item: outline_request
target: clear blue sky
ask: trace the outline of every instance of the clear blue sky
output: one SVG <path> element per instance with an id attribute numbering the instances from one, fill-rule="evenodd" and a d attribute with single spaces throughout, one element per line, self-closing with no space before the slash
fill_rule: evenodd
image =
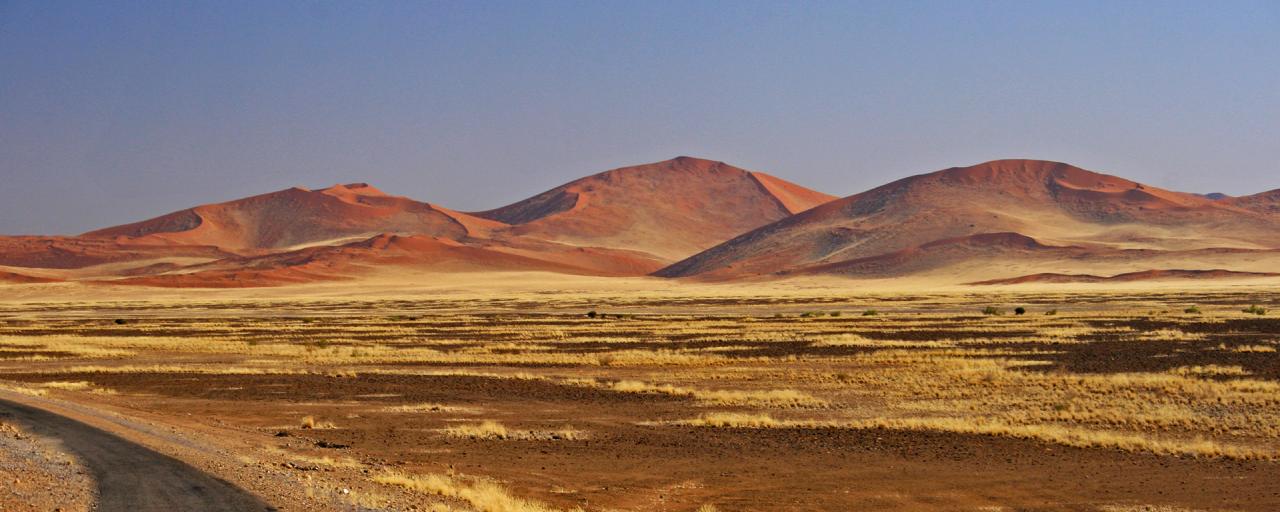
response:
<path id="1" fill-rule="evenodd" d="M 774 174 L 833 194 L 847 195 L 911 174 L 1010 156 L 1060 160 L 1178 190 L 1242 194 L 1280 187 L 1280 2 L 1070 1 L 700 2 L 696 1 L 472 2 L 88 2 L 0 1 L 0 233 L 71 233 L 145 218 L 186 207 L 284 188 L 366 180 L 390 192 L 465 210 L 496 207 L 592 172 L 683 155 L 707 157 Z"/>

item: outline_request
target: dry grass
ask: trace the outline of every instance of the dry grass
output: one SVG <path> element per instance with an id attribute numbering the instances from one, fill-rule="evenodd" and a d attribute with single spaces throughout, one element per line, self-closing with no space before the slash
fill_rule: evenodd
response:
<path id="1" fill-rule="evenodd" d="M 92 387 L 92 383 L 84 381 L 78 381 L 74 382 L 66 381 L 53 381 L 42 383 L 41 386 L 46 388 L 70 391 L 80 391 L 89 389 Z"/>
<path id="2" fill-rule="evenodd" d="M 586 439 L 587 434 L 568 425 L 557 429 L 547 430 L 513 430 L 495 421 L 488 420 L 478 423 L 473 423 L 457 425 L 444 429 L 446 435 L 456 438 L 480 440 L 563 440 L 570 441 Z"/>
<path id="3" fill-rule="evenodd" d="M 115 395 L 119 393 L 116 390 L 108 388 L 95 386 L 91 382 L 85 381 L 51 381 L 42 383 L 41 382 L 40 387 L 48 389 L 56 389 L 66 391 L 81 392 L 85 392 L 102 395 Z"/>
<path id="4" fill-rule="evenodd" d="M 1270 345 L 1240 345 L 1232 348 L 1232 352 L 1245 353 L 1273 353 L 1277 351 L 1277 347 Z"/>
<path id="5" fill-rule="evenodd" d="M 448 428 L 443 432 L 452 437 L 472 439 L 494 439 L 503 440 L 511 438 L 511 435 L 506 427 L 500 423 L 493 421 L 484 421 L 477 424 L 468 424 L 460 425 Z"/>
<path id="6" fill-rule="evenodd" d="M 334 429 L 338 427 L 331 421 L 319 421 L 313 416 L 308 415 L 301 418 L 299 425 L 301 429 L 314 429 L 318 430 L 325 429 Z"/>
<path id="7" fill-rule="evenodd" d="M 708 405 L 734 405 L 783 408 L 821 408 L 829 405 L 827 401 L 812 396 L 807 393 L 792 389 L 740 390 L 707 390 L 676 386 L 669 384 L 654 384 L 631 380 L 626 380 L 604 383 L 591 380 L 572 380 L 567 383 L 627 393 L 637 393 L 660 394 L 691 397 Z"/>
<path id="8" fill-rule="evenodd" d="M 384 412 L 404 414 L 439 413 L 452 412 L 450 413 L 467 412 L 475 412 L 475 409 L 471 408 L 446 405 L 437 403 L 420 403 L 418 404 L 405 404 L 385 407 L 380 410 Z"/>
<path id="9" fill-rule="evenodd" d="M 1171 369 L 1169 373 L 1186 376 L 1247 376 L 1252 374 L 1240 366 L 1226 366 L 1209 364 L 1209 365 L 1184 366 Z"/>
<path id="10" fill-rule="evenodd" d="M 1014 425 L 992 419 L 916 418 L 875 419 L 852 421 L 795 421 L 777 420 L 767 415 L 729 413 L 706 414 L 698 418 L 673 422 L 682 425 L 729 428 L 837 428 L 934 431 L 964 434 L 987 435 L 1040 441 L 1081 448 L 1111 448 L 1129 451 L 1142 451 L 1165 455 L 1184 455 L 1245 460 L 1280 460 L 1280 453 L 1237 446 L 1226 445 L 1203 439 L 1184 440 L 1168 439 L 1156 439 L 1144 436 L 1105 431 L 1049 425 Z"/>
<path id="11" fill-rule="evenodd" d="M 731 413 L 720 412 L 704 414 L 696 419 L 678 422 L 678 424 L 727 428 L 752 428 L 779 427 L 785 424 L 765 414 Z"/>
<path id="12" fill-rule="evenodd" d="M 12 384 L 0 382 L 0 390 L 12 392 L 32 396 L 43 396 L 47 394 L 47 390 L 38 388 L 35 388 L 23 385 Z"/>
<path id="13" fill-rule="evenodd" d="M 347 468 L 352 469 L 365 467 L 365 465 L 355 459 L 348 457 L 340 457 L 322 456 L 318 457 L 292 452 L 269 446 L 264 449 L 264 451 L 274 456 L 273 458 L 282 459 L 303 466 L 309 465 L 330 468 Z"/>
<path id="14" fill-rule="evenodd" d="M 373 480 L 381 484 L 398 486 L 422 493 L 456 499 L 464 502 L 479 512 L 560 512 L 560 510 L 537 501 L 512 496 L 504 487 L 490 481 L 439 474 L 411 475 L 391 472 L 375 476 Z"/>

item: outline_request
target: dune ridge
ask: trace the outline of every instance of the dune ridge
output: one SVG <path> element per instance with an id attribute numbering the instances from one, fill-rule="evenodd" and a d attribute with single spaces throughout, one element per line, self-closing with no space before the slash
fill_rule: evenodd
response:
<path id="1" fill-rule="evenodd" d="M 684 156 L 664 161 L 613 169 L 581 178 L 497 209 L 469 213 L 386 193 L 366 183 L 341 184 L 315 190 L 297 187 L 226 202 L 202 205 L 133 223 L 100 229 L 77 236 L 0 236 L 0 282 L 13 283 L 72 281 L 163 287 L 254 287 L 359 279 L 371 275 L 497 272 L 545 272 L 579 276 L 681 278 L 712 282 L 826 276 L 854 279 L 917 278 L 952 284 L 1075 279 L 1098 283 L 1148 279 L 1261 277 L 1280 264 L 1280 189 L 1239 197 L 1176 192 L 1057 162 L 1022 159 L 998 160 L 907 177 L 842 199 L 762 173 L 711 160 Z"/>

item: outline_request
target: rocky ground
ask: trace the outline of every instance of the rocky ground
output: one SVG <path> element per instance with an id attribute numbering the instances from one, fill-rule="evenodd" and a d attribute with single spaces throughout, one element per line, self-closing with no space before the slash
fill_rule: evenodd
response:
<path id="1" fill-rule="evenodd" d="M 84 468 L 74 457 L 64 452 L 56 441 L 35 437 L 0 414 L 0 483 L 0 510 L 42 512 L 55 511 L 74 512 L 91 510 L 95 495 L 94 483 Z"/>

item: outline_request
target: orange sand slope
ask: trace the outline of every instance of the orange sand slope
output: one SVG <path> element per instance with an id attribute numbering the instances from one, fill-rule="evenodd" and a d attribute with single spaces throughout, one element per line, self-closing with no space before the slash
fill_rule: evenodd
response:
<path id="1" fill-rule="evenodd" d="M 253 254 L 354 238 L 367 238 L 380 233 L 393 233 L 434 236 L 458 240 L 471 236 L 484 236 L 499 224 L 402 197 L 390 196 L 366 184 L 335 185 L 316 191 L 294 188 L 224 203 L 204 205 L 136 223 L 85 233 L 81 238 L 113 238 L 140 243 L 201 245 L 214 246 L 239 254 Z"/>
<path id="2" fill-rule="evenodd" d="M 1262 272 L 1239 272 L 1220 269 L 1204 270 L 1192 270 L 1170 269 L 1168 270 L 1151 270 L 1119 274 L 1112 276 L 1100 276 L 1088 274 L 1073 274 L 1043 273 L 1011 278 L 976 282 L 971 284 L 984 285 L 1039 283 L 1072 283 L 1125 282 L 1157 280 L 1188 279 L 1214 279 L 1237 278 L 1271 277 L 1280 276 L 1278 273 Z"/>
<path id="3" fill-rule="evenodd" d="M 764 174 L 744 170 L 724 163 L 688 157 L 679 158 L 645 165 L 616 169 L 577 180 L 514 204 L 473 215 L 510 224 L 509 234 L 583 245 L 592 245 L 640 251 L 671 261 L 688 256 L 742 233 L 826 202 L 835 198 Z"/>

